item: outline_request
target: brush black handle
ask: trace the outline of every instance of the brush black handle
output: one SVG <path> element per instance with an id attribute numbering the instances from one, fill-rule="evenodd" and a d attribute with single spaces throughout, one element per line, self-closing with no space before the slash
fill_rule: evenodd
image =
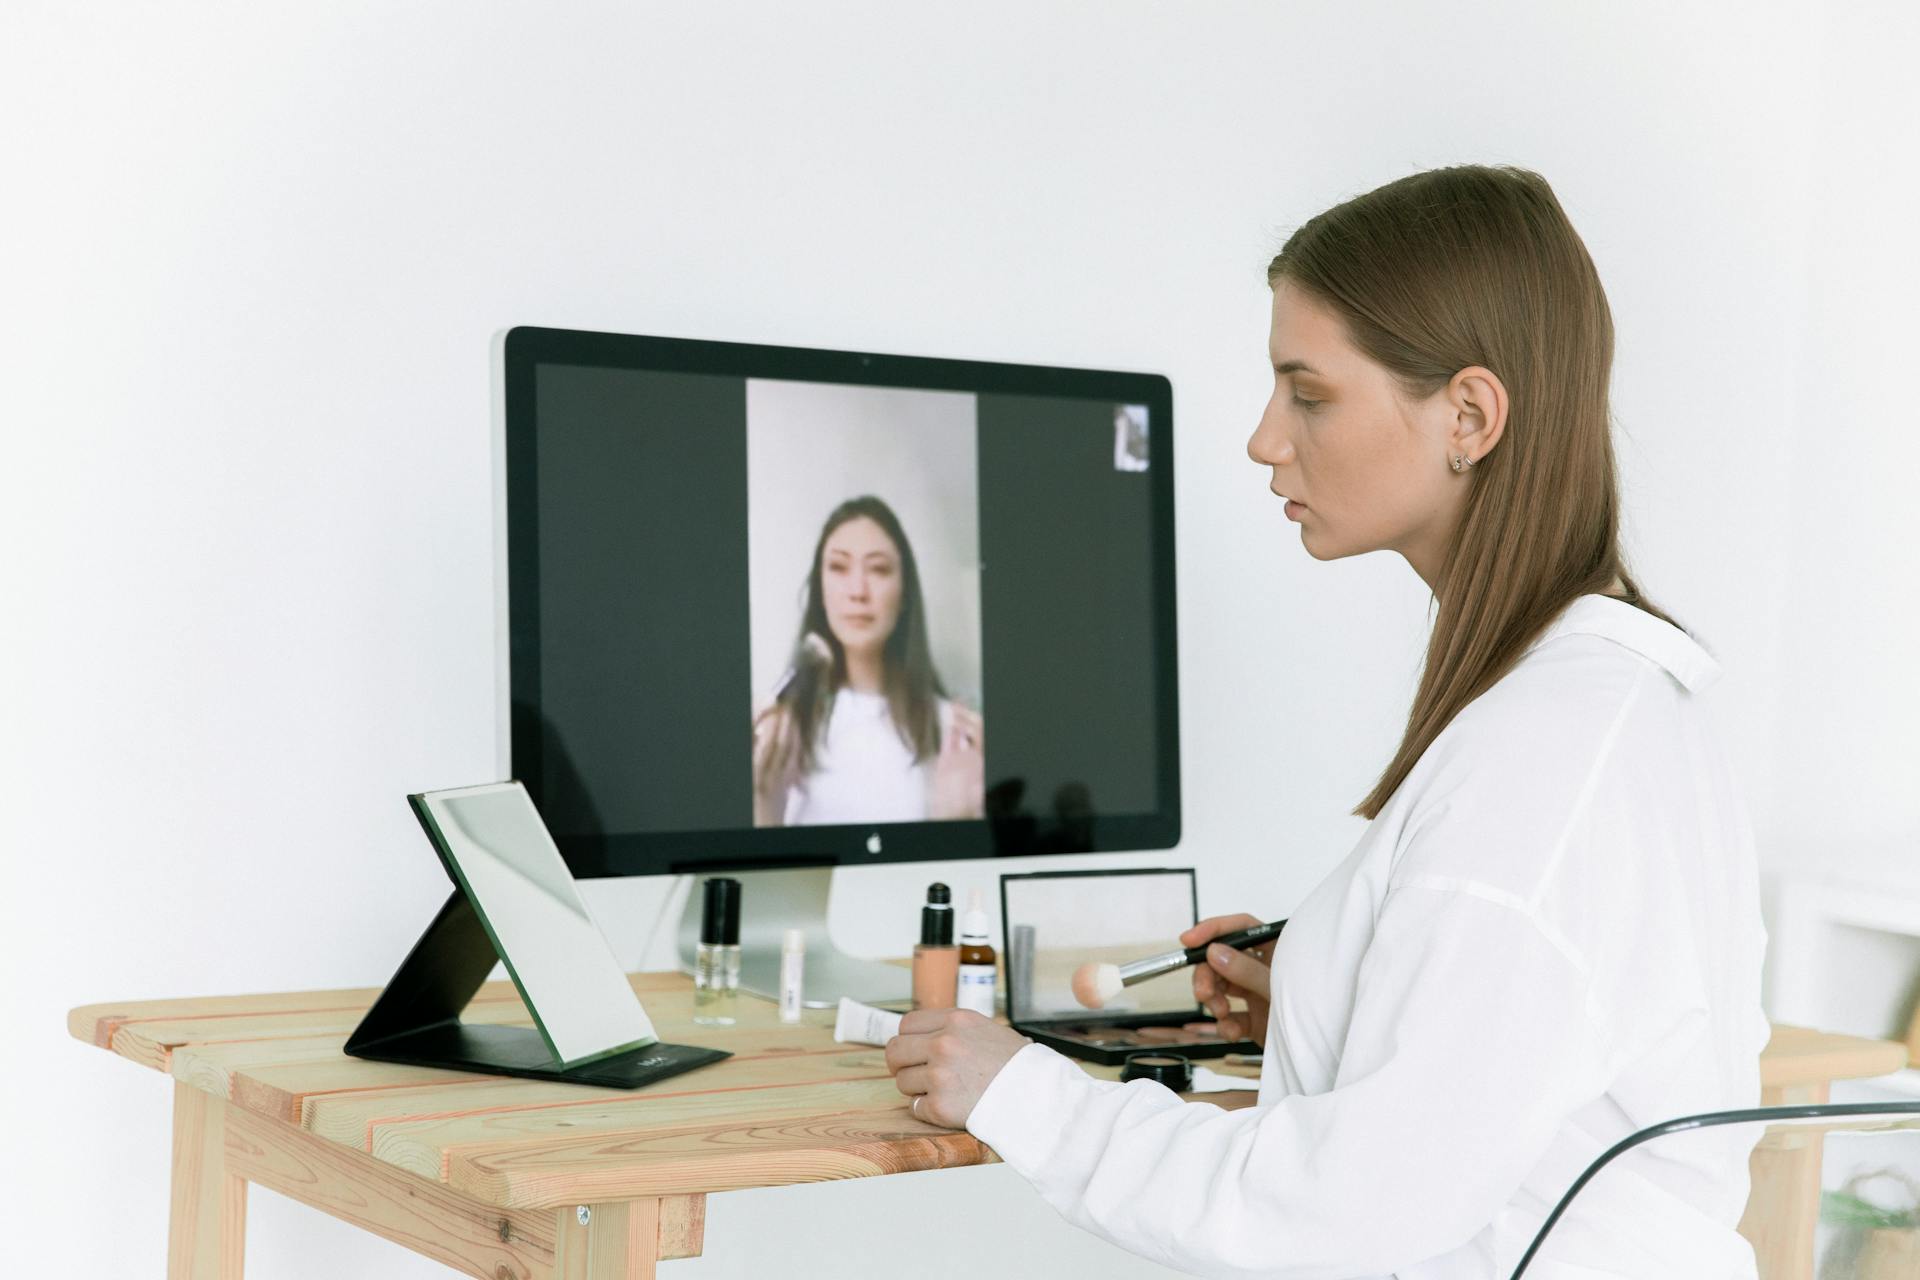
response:
<path id="1" fill-rule="evenodd" d="M 1242 949 L 1258 945 L 1279 936 L 1287 921 L 1283 919 L 1219 936 L 1208 942 L 1185 949 L 1187 964 L 1196 965 L 1204 962 L 1208 947 L 1216 944 Z"/>
<path id="2" fill-rule="evenodd" d="M 1175 949 L 1118 966 L 1119 975 L 1123 986 L 1133 985 L 1181 968 L 1204 963 L 1207 947 L 1216 943 L 1241 948 L 1257 945 L 1276 937 L 1285 926 L 1285 919 L 1222 935 L 1206 944 L 1184 949 Z"/>

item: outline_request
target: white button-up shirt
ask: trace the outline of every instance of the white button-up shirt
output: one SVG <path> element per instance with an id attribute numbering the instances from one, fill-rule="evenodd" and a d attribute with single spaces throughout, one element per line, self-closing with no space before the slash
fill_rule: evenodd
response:
<path id="1" fill-rule="evenodd" d="M 1565 609 L 1515 666 L 1440 732 L 1347 857 L 1293 913 L 1273 955 L 1273 994 L 1257 1106 L 1234 1111 L 1183 1099 L 1157 1083 L 1098 1081 L 1048 1046 L 1024 1046 L 991 1082 L 966 1124 L 1070 1221 L 1134 1252 L 1196 1275 L 1324 1280 L 1392 1275 L 1420 1280 L 1505 1279 L 1554 1204 L 1592 1158 L 1632 1131 L 1685 1114 L 1759 1105 L 1758 1058 L 1769 1032 L 1758 998 L 1764 940 L 1751 825 L 1710 720 L 1694 697 L 1720 675 L 1716 661 L 1685 633 L 1618 599 L 1587 594 Z M 1745 1204 L 1750 1133 L 1737 1126 L 1637 1147 L 1581 1195 L 1528 1278 L 1627 1276 L 1751 1277 L 1754 1254 L 1733 1229 Z"/>

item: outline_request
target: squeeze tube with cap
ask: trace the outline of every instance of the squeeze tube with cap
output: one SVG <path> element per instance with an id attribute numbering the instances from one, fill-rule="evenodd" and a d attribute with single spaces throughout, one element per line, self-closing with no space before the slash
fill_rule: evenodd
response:
<path id="1" fill-rule="evenodd" d="M 783 1023 L 795 1023 L 801 1020 L 805 934 L 801 928 L 789 928 L 784 931 L 780 971 L 779 1018 Z"/>
<path id="2" fill-rule="evenodd" d="M 975 888 L 970 894 L 969 905 L 962 931 L 958 959 L 957 1005 L 961 1008 L 971 1009 L 991 1018 L 995 1007 L 996 960 L 994 949 L 988 944 L 988 922 L 981 891 Z"/>
<path id="3" fill-rule="evenodd" d="M 835 1029 L 835 1041 L 883 1046 L 898 1033 L 904 1015 L 857 1002 L 847 997 L 840 997 Z"/>
<path id="4" fill-rule="evenodd" d="M 716 876 L 704 882 L 701 932 L 695 960 L 695 990 L 693 1022 L 705 1025 L 733 1025 L 736 1021 L 740 959 L 739 933 L 740 881 Z"/>
<path id="5" fill-rule="evenodd" d="M 942 1009 L 955 1007 L 959 952 L 953 941 L 954 926 L 949 887 L 937 882 L 929 886 L 927 900 L 921 915 L 921 941 L 914 949 L 911 974 L 913 1005 L 914 1009 Z"/>

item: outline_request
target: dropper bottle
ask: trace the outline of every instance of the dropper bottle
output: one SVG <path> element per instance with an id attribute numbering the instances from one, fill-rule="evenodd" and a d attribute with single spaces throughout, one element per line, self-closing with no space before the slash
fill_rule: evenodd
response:
<path id="1" fill-rule="evenodd" d="M 981 891 L 975 888 L 970 894 L 968 909 L 963 923 L 958 958 L 957 1006 L 961 1008 L 971 1009 L 991 1018 L 995 1013 L 996 954 L 988 939 L 988 920 Z"/>

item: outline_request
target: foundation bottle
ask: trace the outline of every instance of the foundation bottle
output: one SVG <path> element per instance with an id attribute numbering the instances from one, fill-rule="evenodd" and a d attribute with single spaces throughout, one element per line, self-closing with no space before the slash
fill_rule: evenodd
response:
<path id="1" fill-rule="evenodd" d="M 959 967 L 959 949 L 954 943 L 954 922 L 949 889 L 943 882 L 930 885 L 921 917 L 921 941 L 914 949 L 911 972 L 914 1009 L 942 1009 L 955 1007 Z"/>
<path id="2" fill-rule="evenodd" d="M 968 910 L 963 923 L 958 954 L 958 982 L 956 1002 L 958 1007 L 973 1010 L 991 1018 L 995 1013 L 996 952 L 988 941 L 988 920 L 980 889 L 970 893 Z"/>

